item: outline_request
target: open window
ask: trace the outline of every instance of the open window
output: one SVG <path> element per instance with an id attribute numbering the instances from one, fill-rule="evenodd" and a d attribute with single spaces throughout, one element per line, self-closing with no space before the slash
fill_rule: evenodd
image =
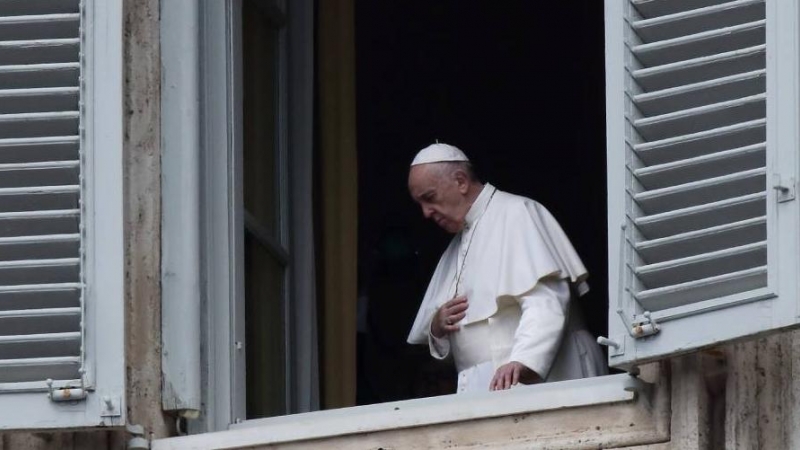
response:
<path id="1" fill-rule="evenodd" d="M 611 303 L 609 310 L 610 360 L 613 365 L 625 366 L 797 324 L 798 202 L 795 197 L 797 175 L 798 13 L 795 2 L 748 0 L 628 0 L 606 3 L 609 236 L 610 287 Z"/>

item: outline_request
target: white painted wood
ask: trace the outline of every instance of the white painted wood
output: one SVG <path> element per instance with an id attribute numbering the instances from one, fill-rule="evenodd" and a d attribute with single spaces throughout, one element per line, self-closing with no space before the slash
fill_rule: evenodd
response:
<path id="1" fill-rule="evenodd" d="M 308 413 L 265 419 L 252 420 L 232 426 L 232 430 L 193 436 L 155 440 L 152 445 L 153 450 L 184 449 L 238 448 L 249 446 L 285 444 L 293 442 L 375 432 L 383 430 L 399 430 L 433 424 L 444 424 L 581 406 L 629 402 L 634 400 L 634 395 L 624 389 L 630 375 L 621 374 L 611 376 L 519 387 L 513 390 L 462 395 L 454 395 Z"/>
<path id="2" fill-rule="evenodd" d="M 161 230 L 162 256 L 161 266 L 162 372 L 162 406 L 167 411 L 200 413 L 201 405 L 201 362 L 199 342 L 201 338 L 200 237 L 200 72 L 200 52 L 198 39 L 200 26 L 199 1 L 193 0 L 184 2 L 167 2 L 161 8 L 162 86 L 161 118 L 162 210 Z"/>
<path id="3" fill-rule="evenodd" d="M 234 2 L 202 2 L 200 11 L 203 25 L 200 36 L 201 44 L 202 95 L 200 100 L 203 113 L 201 169 L 205 181 L 202 185 L 201 215 L 203 288 L 202 378 L 204 410 L 199 420 L 190 422 L 191 433 L 222 430 L 238 419 L 245 418 L 245 360 L 244 341 L 243 274 L 240 256 L 243 250 L 242 230 L 244 226 L 243 210 L 233 207 L 242 203 L 240 146 L 242 141 L 241 100 L 241 84 L 240 35 L 234 31 L 240 29 L 241 15 Z"/>
<path id="4" fill-rule="evenodd" d="M 798 132 L 788 124 L 797 118 L 798 73 L 796 59 L 798 18 L 796 6 L 778 2 L 681 0 L 673 2 L 630 0 L 620 5 L 606 5 L 609 195 L 610 292 L 617 305 L 609 314 L 611 335 L 626 337 L 624 353 L 610 358 L 611 363 L 623 366 L 793 324 L 797 321 L 796 283 L 786 279 L 797 268 L 797 200 L 778 203 L 774 186 L 791 186 L 797 179 Z M 632 338 L 628 326 L 643 320 L 646 310 L 661 324 L 659 333 L 645 339 Z"/>
<path id="5" fill-rule="evenodd" d="M 122 3 L 85 0 L 81 11 L 77 2 L 40 0 L 0 4 L 0 54 L 0 91 L 4 101 L 0 118 L 0 220 L 3 224 L 2 249 L 0 301 L 0 428 L 4 430 L 111 426 L 124 424 L 125 411 L 124 320 L 124 281 L 122 209 Z M 54 378 L 54 386 L 78 385 L 81 372 L 91 390 L 86 401 L 56 404 L 47 399 L 45 378 Z M 103 418 L 104 397 L 109 397 L 122 414 Z M 83 87 L 79 92 L 78 71 L 83 71 Z M 82 25 L 79 36 L 78 19 Z"/>

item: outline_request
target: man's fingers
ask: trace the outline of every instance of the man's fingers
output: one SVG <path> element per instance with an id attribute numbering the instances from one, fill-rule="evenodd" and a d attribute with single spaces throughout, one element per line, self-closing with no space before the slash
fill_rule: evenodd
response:
<path id="1" fill-rule="evenodd" d="M 455 314 L 450 316 L 449 319 L 451 324 L 455 324 L 463 319 L 466 315 L 467 314 L 463 312 L 461 313 Z"/>
<path id="2" fill-rule="evenodd" d="M 456 305 L 467 303 L 467 298 L 464 296 L 459 296 L 445 303 L 445 307 L 449 307 L 448 308 L 452 307 Z"/>
<path id="3" fill-rule="evenodd" d="M 519 367 L 515 365 L 513 370 L 512 377 L 512 386 L 517 385 L 519 381 L 520 375 L 520 371 Z"/>
<path id="4" fill-rule="evenodd" d="M 451 315 L 463 312 L 467 310 L 468 308 L 468 304 L 466 303 L 461 303 L 447 308 L 446 311 Z"/>

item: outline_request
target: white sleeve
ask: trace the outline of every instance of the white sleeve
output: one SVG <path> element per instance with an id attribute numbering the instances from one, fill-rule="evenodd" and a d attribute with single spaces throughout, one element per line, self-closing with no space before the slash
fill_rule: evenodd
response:
<path id="1" fill-rule="evenodd" d="M 429 325 L 428 336 L 428 341 L 429 345 L 430 353 L 433 357 L 440 360 L 445 359 L 449 355 L 450 349 L 450 343 L 448 335 L 442 338 L 435 337 L 432 332 L 431 328 Z"/>
<path id="2" fill-rule="evenodd" d="M 569 285 L 566 280 L 552 279 L 542 279 L 528 292 L 517 298 L 522 311 L 519 325 L 515 333 L 510 359 L 521 363 L 535 372 L 543 379 L 547 377 L 560 345 L 567 316 L 570 297 Z"/>

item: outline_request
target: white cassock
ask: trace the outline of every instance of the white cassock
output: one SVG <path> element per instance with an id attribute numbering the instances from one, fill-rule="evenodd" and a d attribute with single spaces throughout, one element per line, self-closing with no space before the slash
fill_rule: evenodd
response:
<path id="1" fill-rule="evenodd" d="M 441 360 L 452 353 L 458 373 L 458 392 L 487 391 L 496 369 L 511 361 L 518 361 L 533 370 L 548 382 L 602 375 L 607 371 L 602 353 L 593 336 L 585 329 L 580 312 L 571 300 L 572 294 L 581 295 L 588 291 L 585 281 L 588 274 L 580 259 L 558 223 L 542 205 L 530 199 L 500 191 L 487 183 L 465 217 L 465 228 L 456 235 L 442 256 L 431 280 L 408 338 L 408 343 L 429 345 L 432 356 Z M 469 305 L 459 330 L 440 340 L 430 334 L 431 321 L 439 307 L 458 295 L 466 295 Z"/>

